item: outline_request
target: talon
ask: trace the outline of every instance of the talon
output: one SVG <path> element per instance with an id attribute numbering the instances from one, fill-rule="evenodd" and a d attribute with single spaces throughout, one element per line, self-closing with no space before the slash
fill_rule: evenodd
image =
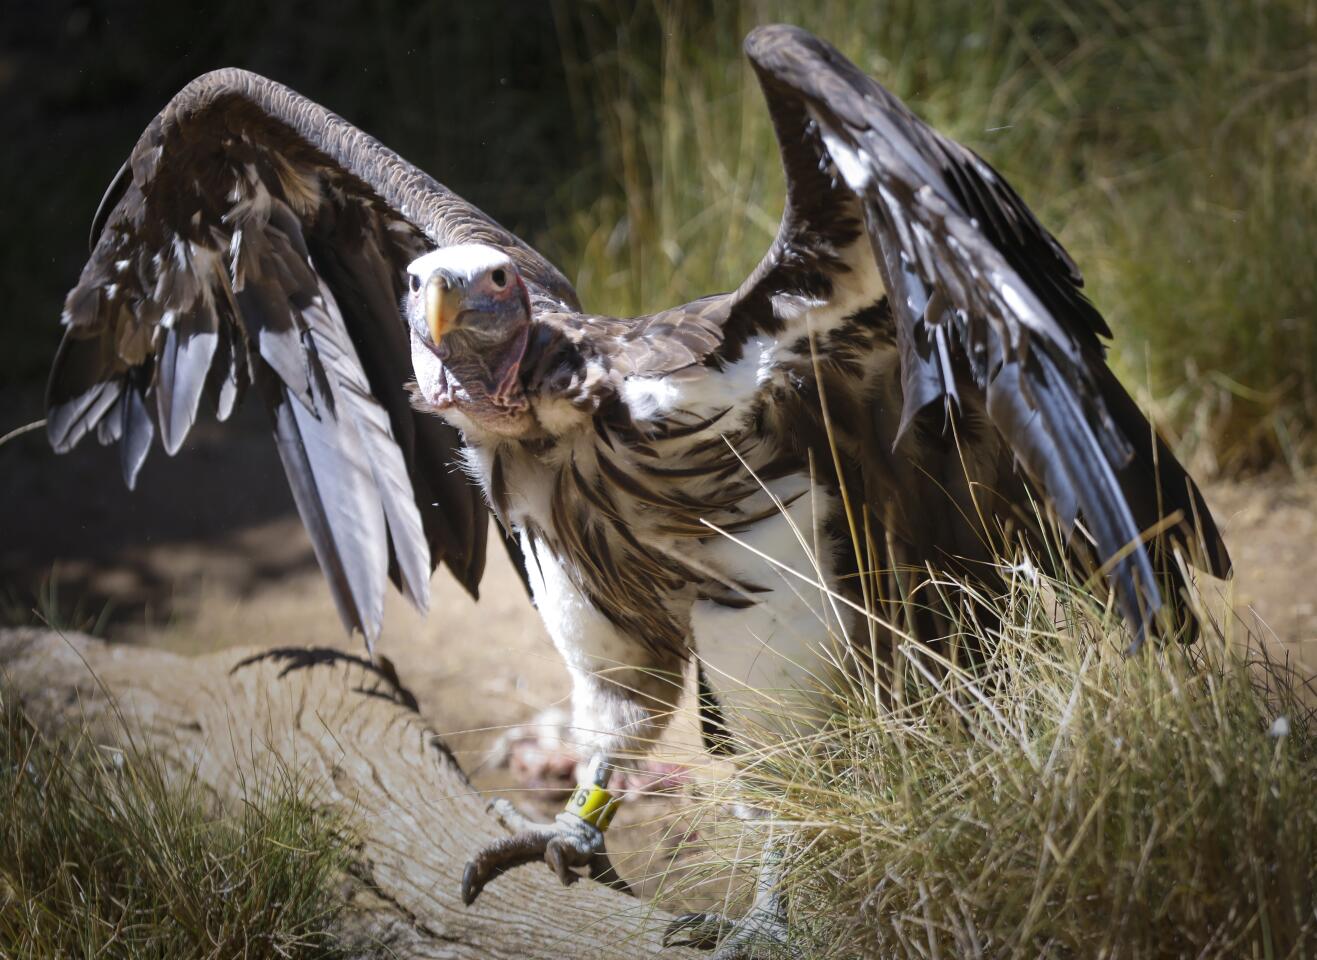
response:
<path id="1" fill-rule="evenodd" d="M 525 831 L 495 841 L 478 852 L 467 864 L 463 873 L 461 888 L 464 903 L 469 906 L 493 878 L 506 870 L 542 858 L 547 844 L 555 835 L 551 824 L 543 828 Z"/>
<path id="2" fill-rule="evenodd" d="M 570 886 L 578 880 L 579 876 L 573 872 L 563 845 L 556 838 L 547 844 L 544 857 L 545 861 L 556 874 L 563 886 Z"/>
<path id="3" fill-rule="evenodd" d="M 691 913 L 680 915 L 668 923 L 662 939 L 664 947 L 681 946 L 714 951 L 710 960 L 744 960 L 765 955 L 790 957 L 794 960 L 803 960 L 799 951 L 791 946 L 785 921 L 774 902 L 767 905 L 757 904 L 743 917 L 735 921 L 716 913 Z"/>
<path id="4" fill-rule="evenodd" d="M 465 866 L 460 887 L 463 903 L 469 906 L 475 901 L 485 886 L 499 874 L 520 865 L 542 860 L 555 872 L 564 885 L 574 884 L 580 877 L 572 869 L 585 866 L 593 877 L 611 868 L 607 862 L 602 831 L 573 814 L 560 814 L 553 824 L 532 824 L 517 814 L 516 820 L 531 827 L 493 842 L 479 851 Z"/>
<path id="5" fill-rule="evenodd" d="M 703 912 L 680 914 L 669 923 L 663 935 L 662 941 L 664 947 L 685 946 L 703 950 L 713 949 L 732 924 L 719 914 Z"/>
<path id="6" fill-rule="evenodd" d="M 461 897 L 465 906 L 469 906 L 475 901 L 483 887 L 483 881 L 479 879 L 478 872 L 475 862 L 469 861 L 465 866 L 461 882 Z"/>

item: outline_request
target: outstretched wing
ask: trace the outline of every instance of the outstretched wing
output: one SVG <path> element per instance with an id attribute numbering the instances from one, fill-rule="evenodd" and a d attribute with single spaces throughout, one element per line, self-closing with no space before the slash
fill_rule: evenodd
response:
<path id="1" fill-rule="evenodd" d="M 48 384 L 48 434 L 56 451 L 67 451 L 93 431 L 102 443 L 120 442 L 124 478 L 131 487 L 157 434 L 170 455 L 179 448 L 204 404 L 224 420 L 250 387 L 268 408 L 288 480 L 344 623 L 373 641 L 380 628 L 386 579 L 391 577 L 418 607 L 427 607 L 429 573 L 442 560 L 474 594 L 483 570 L 488 521 L 481 495 L 453 464 L 460 437 L 441 420 L 412 410 L 405 384 L 411 377 L 409 340 L 399 310 L 409 260 L 436 246 L 474 240 L 503 248 L 515 258 L 536 302 L 575 308 L 576 294 L 558 271 L 493 221 L 352 125 L 281 85 L 243 70 L 227 69 L 205 75 L 185 87 L 148 126 L 105 196 L 93 222 L 90 258 L 65 303 L 63 339 Z"/>
<path id="2" fill-rule="evenodd" d="M 758 28 L 746 40 L 746 51 L 762 84 L 782 151 L 789 193 L 781 230 L 770 253 L 727 308 L 720 351 L 734 359 L 757 325 L 773 333 L 774 308 L 784 294 L 819 303 L 848 270 L 837 250 L 865 231 L 887 290 L 900 366 L 902 409 L 897 440 L 920 412 L 935 401 L 960 399 L 980 409 L 1067 528 L 1081 518 L 1114 582 L 1122 609 L 1139 636 L 1161 603 L 1154 566 L 1140 538 L 1168 517 L 1180 517 L 1171 537 L 1205 548 L 1206 566 L 1219 577 L 1229 573 L 1229 559 L 1201 494 L 1106 366 L 1102 338 L 1111 334 L 1101 316 L 1080 292 L 1081 275 L 1067 254 L 999 175 L 976 154 L 927 127 L 893 96 L 822 41 L 795 27 Z"/>

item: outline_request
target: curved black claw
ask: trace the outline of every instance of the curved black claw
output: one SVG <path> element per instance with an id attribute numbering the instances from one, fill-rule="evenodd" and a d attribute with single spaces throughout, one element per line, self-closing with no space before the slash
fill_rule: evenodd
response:
<path id="1" fill-rule="evenodd" d="M 663 936 L 664 947 L 685 946 L 703 950 L 713 949 L 723 937 L 732 927 L 732 922 L 720 914 L 703 912 L 679 914 L 668 925 Z"/>
<path id="2" fill-rule="evenodd" d="M 691 913 L 680 915 L 670 922 L 662 938 L 665 947 L 680 945 L 703 950 L 714 950 L 710 960 L 755 960 L 759 958 L 798 958 L 800 953 L 790 946 L 785 923 L 775 905 L 769 908 L 753 907 L 742 919 L 734 921 L 718 913 Z"/>
<path id="3" fill-rule="evenodd" d="M 563 812 L 550 824 L 533 824 L 520 820 L 527 827 L 510 836 L 503 838 L 483 848 L 466 864 L 461 882 L 461 894 L 464 904 L 471 905 L 487 884 L 500 874 L 515 867 L 541 860 L 551 867 L 565 886 L 574 883 L 581 877 L 573 868 L 586 867 L 588 877 L 630 893 L 629 889 L 614 870 L 604 848 L 604 839 L 602 831 L 573 814 Z"/>

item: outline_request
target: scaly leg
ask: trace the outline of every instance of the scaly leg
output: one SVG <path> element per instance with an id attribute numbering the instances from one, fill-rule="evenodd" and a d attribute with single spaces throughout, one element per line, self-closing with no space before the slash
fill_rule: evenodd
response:
<path id="1" fill-rule="evenodd" d="M 523 536 L 532 590 L 546 626 L 572 677 L 573 727 L 592 757 L 586 776 L 552 823 L 531 823 L 504 805 L 497 806 L 515 833 L 480 850 L 465 867 L 461 888 L 464 901 L 470 905 L 495 875 L 519 865 L 543 859 L 566 885 L 576 881 L 583 866 L 593 878 L 621 886 L 604 850 L 604 832 L 617 806 L 617 798 L 607 789 L 617 758 L 646 752 L 662 729 L 681 692 L 685 650 L 669 644 L 642 642 L 620 631 L 573 580 L 563 561 L 541 541 L 537 544 Z"/>
<path id="2" fill-rule="evenodd" d="M 573 792 L 564 811 L 558 814 L 553 823 L 538 823 L 523 816 L 506 800 L 495 800 L 492 806 L 500 818 L 514 833 L 483 848 L 466 864 L 461 883 L 462 902 L 470 906 L 490 881 L 502 872 L 541 859 L 552 868 L 565 886 L 580 878 L 573 868 L 585 867 L 589 877 L 629 893 L 629 889 L 613 868 L 604 846 L 604 833 L 621 801 L 606 790 L 614 771 L 613 762 L 603 754 L 596 754 L 591 760 L 584 783 Z"/>
<path id="3" fill-rule="evenodd" d="M 752 960 L 759 957 L 783 958 L 798 957 L 799 953 L 790 946 L 784 905 L 780 890 L 782 850 L 780 842 L 770 838 L 764 846 L 764 862 L 757 878 L 755 899 L 746 914 L 736 921 L 718 913 L 692 913 L 679 916 L 670 923 L 664 935 L 664 946 L 682 945 L 714 951 L 710 960 Z"/>

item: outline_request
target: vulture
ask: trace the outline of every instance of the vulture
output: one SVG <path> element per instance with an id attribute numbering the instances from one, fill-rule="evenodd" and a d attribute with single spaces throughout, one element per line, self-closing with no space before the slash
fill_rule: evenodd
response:
<path id="1" fill-rule="evenodd" d="M 1105 363 L 1109 325 L 1084 295 L 1077 265 L 985 159 L 935 131 L 827 43 L 793 26 L 763 26 L 747 36 L 745 52 L 762 88 L 785 166 L 786 200 L 778 234 L 759 264 L 738 288 L 638 318 L 589 314 L 561 271 L 473 206 L 343 119 L 275 82 L 239 69 L 219 69 L 188 84 L 148 126 L 110 186 L 91 226 L 91 256 L 67 299 L 48 391 L 48 440 L 62 453 L 89 435 L 119 445 L 123 476 L 131 488 L 155 439 L 173 455 L 204 408 L 223 421 L 248 392 L 265 406 L 290 487 L 344 624 L 375 643 L 389 580 L 424 610 L 432 571 L 441 562 L 474 595 L 480 583 L 492 513 L 523 570 L 537 609 L 573 677 L 574 721 L 591 762 L 566 811 L 547 825 L 518 820 L 508 838 L 474 854 L 460 883 L 466 903 L 505 868 L 542 859 L 570 883 L 577 867 L 607 877 L 602 834 L 617 800 L 606 790 L 614 767 L 652 742 L 672 710 L 690 662 L 698 662 L 700 702 L 712 746 L 728 744 L 722 704 L 742 689 L 808 688 L 818 674 L 821 636 L 849 637 L 856 662 L 885 658 L 900 638 L 954 644 L 957 615 L 921 587 L 935 570 L 970 580 L 988 597 L 1004 587 L 1003 552 L 1030 542 L 1056 564 L 1078 563 L 1110 588 L 1136 648 L 1150 629 L 1171 633 L 1191 563 L 1224 578 L 1231 562 L 1199 490 Z M 686 939 L 737 957 L 753 937 L 780 936 L 780 906 L 766 893 L 739 923 L 688 917 Z"/>

